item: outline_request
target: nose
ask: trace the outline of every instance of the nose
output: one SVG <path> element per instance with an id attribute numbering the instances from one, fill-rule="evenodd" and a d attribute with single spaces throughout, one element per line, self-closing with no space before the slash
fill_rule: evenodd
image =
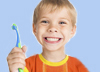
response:
<path id="1" fill-rule="evenodd" d="M 50 27 L 48 30 L 48 32 L 52 32 L 50 33 L 54 32 L 58 32 L 58 30 L 54 27 Z"/>

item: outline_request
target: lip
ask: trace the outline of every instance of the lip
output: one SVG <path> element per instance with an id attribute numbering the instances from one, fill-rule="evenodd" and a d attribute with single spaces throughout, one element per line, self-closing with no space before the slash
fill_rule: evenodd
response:
<path id="1" fill-rule="evenodd" d="M 46 38 L 57 38 L 58 39 L 62 37 L 43 37 Z"/>
<path id="2" fill-rule="evenodd" d="M 58 43 L 63 39 L 59 37 L 45 37 L 43 38 L 45 42 L 53 44 Z M 60 38 L 60 40 L 56 41 L 49 41 L 44 38 L 58 38 L 56 39 Z"/>

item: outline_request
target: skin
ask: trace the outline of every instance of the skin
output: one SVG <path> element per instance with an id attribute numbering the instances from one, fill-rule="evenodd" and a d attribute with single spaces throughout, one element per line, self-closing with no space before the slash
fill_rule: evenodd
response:
<path id="1" fill-rule="evenodd" d="M 38 20 L 36 26 L 34 23 L 33 26 L 33 32 L 39 42 L 42 46 L 42 51 L 43 49 L 42 53 L 43 57 L 49 61 L 54 62 L 58 62 L 64 59 L 66 54 L 65 54 L 64 50 L 65 52 L 64 48 L 65 50 L 65 44 L 68 43 L 68 42 L 74 35 L 76 31 L 76 26 L 72 27 L 71 19 L 66 8 L 63 8 L 62 10 L 51 12 L 53 13 L 49 13 L 47 9 L 47 11 L 45 10 L 47 12 L 42 11 L 42 12 L 39 19 Z M 8 55 L 7 58 L 8 65 L 9 67 L 9 71 L 12 72 L 18 72 L 18 68 L 20 68 L 24 69 L 25 67 L 25 58 L 26 60 L 25 53 L 27 48 L 25 47 L 27 46 L 23 46 L 22 49 L 18 48 L 19 47 L 14 47 Z M 44 41 L 46 40 L 42 39 L 45 37 L 57 37 L 62 38 L 60 42 L 52 44 L 53 43 L 48 43 Z"/>
<path id="2" fill-rule="evenodd" d="M 26 57 L 25 54 L 26 50 L 26 46 L 23 46 L 22 49 L 18 48 L 19 47 L 14 47 L 8 55 L 7 58 L 7 60 L 9 68 L 9 72 L 18 72 L 18 68 L 20 68 L 24 69 L 25 67 L 25 61 Z"/>
<path id="3" fill-rule="evenodd" d="M 64 51 L 65 47 L 65 44 L 68 43 L 68 42 L 74 35 L 76 31 L 76 24 L 73 28 L 72 26 L 71 19 L 68 13 L 68 10 L 66 8 L 62 8 L 62 10 L 57 10 L 53 12 L 51 12 L 51 13 L 47 11 L 47 12 L 42 11 L 42 12 L 36 24 L 33 24 L 33 32 L 39 42 L 42 46 L 42 53 L 43 57 L 49 61 L 54 62 L 58 62 L 64 59 L 66 55 Z M 55 44 L 50 43 L 47 43 L 43 38 L 46 37 L 58 37 L 63 39 L 58 43 L 53 43 Z"/>

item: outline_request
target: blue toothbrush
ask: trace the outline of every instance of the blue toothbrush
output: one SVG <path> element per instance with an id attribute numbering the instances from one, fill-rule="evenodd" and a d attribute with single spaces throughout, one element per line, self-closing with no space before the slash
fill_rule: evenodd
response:
<path id="1" fill-rule="evenodd" d="M 13 24 L 12 29 L 16 31 L 17 35 L 17 40 L 16 47 L 17 47 L 21 48 L 21 44 L 19 35 L 17 25 L 15 24 Z M 19 72 L 23 72 L 25 71 L 20 68 L 18 68 L 18 70 Z"/>

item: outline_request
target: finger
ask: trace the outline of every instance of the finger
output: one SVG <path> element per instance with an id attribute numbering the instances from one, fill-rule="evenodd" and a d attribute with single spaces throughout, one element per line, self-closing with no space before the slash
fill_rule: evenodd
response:
<path id="1" fill-rule="evenodd" d="M 27 51 L 27 47 L 25 45 L 22 47 L 22 51 L 25 53 Z"/>
<path id="2" fill-rule="evenodd" d="M 19 47 L 14 47 L 10 53 L 19 52 L 23 52 L 22 49 L 18 48 Z"/>
<path id="3" fill-rule="evenodd" d="M 14 70 L 12 71 L 12 68 L 11 71 L 9 67 L 9 72 L 16 72 L 20 72 L 18 70 Z"/>
<path id="4" fill-rule="evenodd" d="M 22 52 L 22 50 L 20 48 L 16 47 L 14 47 L 9 54 L 8 53 L 7 60 L 8 60 L 12 53 L 17 52 Z"/>
<path id="5" fill-rule="evenodd" d="M 26 59 L 25 54 L 21 52 L 17 52 L 15 53 L 10 53 L 8 56 L 7 61 L 10 59 L 16 58 L 20 57 L 18 58 Z"/>
<path id="6" fill-rule="evenodd" d="M 10 64 L 9 68 L 11 72 L 14 72 L 18 70 L 18 68 L 24 69 L 25 67 L 23 64 L 19 63 L 15 63 L 11 65 Z"/>
<path id="7" fill-rule="evenodd" d="M 25 65 L 25 60 L 21 58 L 13 58 L 15 59 L 11 59 L 8 61 L 8 65 L 11 65 L 15 63 L 20 63 L 24 65 L 25 67 L 26 63 Z"/>

